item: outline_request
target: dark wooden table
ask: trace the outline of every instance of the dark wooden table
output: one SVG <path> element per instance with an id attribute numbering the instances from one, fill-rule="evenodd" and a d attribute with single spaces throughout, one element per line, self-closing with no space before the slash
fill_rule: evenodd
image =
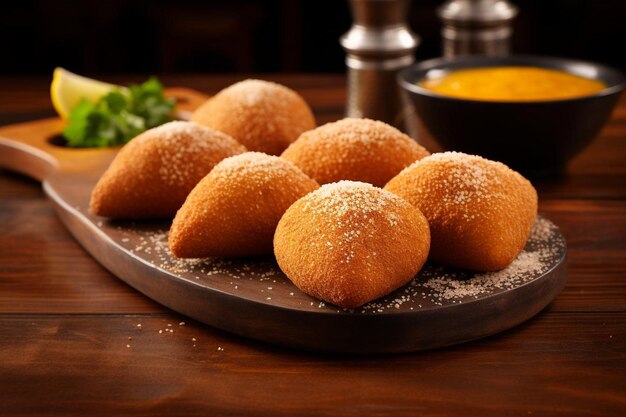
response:
<path id="1" fill-rule="evenodd" d="M 559 179 L 535 183 L 541 195 L 540 212 L 558 224 L 569 242 L 569 283 L 556 301 L 532 320 L 510 331 L 479 341 L 432 351 L 383 357 L 334 357 L 291 351 L 239 338 L 186 319 L 156 304 L 119 281 L 95 262 L 62 227 L 36 181 L 5 171 L 0 171 L 0 416 L 43 415 L 131 415 L 360 416 L 626 416 L 626 103 L 624 99 L 600 137 L 571 164 L 568 174 Z M 48 80 L 26 78 L 0 79 L 0 124 L 6 124 L 53 115 L 48 95 Z M 341 118 L 345 98 L 344 77 L 300 75 L 273 78 L 300 91 L 314 108 L 320 123 Z M 238 79 L 234 77 L 179 76 L 162 78 L 166 84 L 187 86 L 211 93 Z M 135 77 L 110 81 L 140 80 Z"/>

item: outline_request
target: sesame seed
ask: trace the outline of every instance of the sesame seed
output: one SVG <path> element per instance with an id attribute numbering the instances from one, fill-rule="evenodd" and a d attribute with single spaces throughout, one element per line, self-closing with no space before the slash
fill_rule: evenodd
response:
<path id="1" fill-rule="evenodd" d="M 390 295 L 374 301 L 355 311 L 360 314 L 377 314 L 387 311 L 412 311 L 447 304 L 460 304 L 521 285 L 532 280 L 549 269 L 560 255 L 559 250 L 554 244 L 558 229 L 551 222 L 539 217 L 534 225 L 527 246 L 508 268 L 494 273 L 478 273 L 454 270 L 428 263 L 413 281 Z M 284 289 L 284 294 L 293 297 L 292 303 L 299 302 L 308 308 L 319 310 L 319 302 L 310 301 L 310 308 L 305 299 L 294 297 L 297 292 L 289 281 L 280 271 L 274 260 L 240 260 L 220 258 L 194 259 L 180 259 L 173 257 L 167 246 L 167 230 L 138 232 L 140 239 L 133 239 L 141 242 L 144 249 L 138 256 L 157 259 L 157 268 L 188 279 L 199 277 L 205 282 L 231 290 L 237 287 L 229 285 L 230 280 L 247 289 L 249 284 L 258 285 L 257 299 L 270 301 L 261 290 L 270 291 L 268 285 L 277 291 Z M 361 239 L 366 235 L 349 232 L 343 235 L 347 243 L 351 239 Z M 367 223 L 373 216 L 374 211 L 369 211 L 367 219 L 357 219 Z M 345 260 L 350 261 L 350 250 L 344 250 Z M 343 209 L 340 201 L 335 210 L 339 212 Z M 147 255 L 144 248 L 151 248 L 152 255 Z M 340 250 L 341 246 L 334 244 L 333 250 Z M 321 240 L 320 245 L 324 248 L 326 240 Z M 309 206 L 310 211 L 318 208 Z M 352 311 L 341 310 L 348 314 Z M 137 328 L 141 329 L 141 324 L 137 324 Z M 279 299 L 275 296 L 270 298 Z"/>

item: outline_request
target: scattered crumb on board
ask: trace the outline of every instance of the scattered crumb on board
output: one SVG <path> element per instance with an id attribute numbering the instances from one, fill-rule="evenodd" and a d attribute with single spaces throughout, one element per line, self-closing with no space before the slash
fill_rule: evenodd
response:
<path id="1" fill-rule="evenodd" d="M 477 273 L 429 264 L 408 284 L 386 297 L 371 302 L 356 310 L 341 309 L 333 305 L 315 300 L 300 293 L 281 272 L 273 259 L 178 259 L 172 256 L 167 245 L 167 232 L 163 230 L 140 232 L 118 226 L 120 233 L 119 242 L 137 256 L 144 258 L 159 268 L 187 279 L 201 281 L 210 280 L 211 284 L 228 285 L 233 292 L 245 289 L 246 281 L 255 281 L 265 284 L 259 287 L 257 300 L 261 302 L 274 303 L 279 299 L 294 306 L 309 307 L 319 311 L 330 311 L 367 314 L 411 310 L 467 302 L 505 290 L 517 287 L 535 279 L 550 269 L 561 256 L 563 245 L 554 243 L 559 239 L 556 226 L 546 219 L 538 217 L 526 247 L 511 265 L 499 272 Z M 174 332 L 171 325 L 159 332 Z"/>

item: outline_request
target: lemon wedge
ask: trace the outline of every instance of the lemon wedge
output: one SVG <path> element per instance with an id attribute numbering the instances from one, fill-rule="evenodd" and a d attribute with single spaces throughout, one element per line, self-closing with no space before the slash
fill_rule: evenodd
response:
<path id="1" fill-rule="evenodd" d="M 99 98 L 103 96 L 115 88 L 123 89 L 125 88 L 116 85 L 107 83 L 78 75 L 59 67 L 54 69 L 53 78 L 51 85 L 51 99 L 54 107 L 57 112 L 63 119 L 67 119 L 72 109 L 83 99 L 96 103 Z"/>

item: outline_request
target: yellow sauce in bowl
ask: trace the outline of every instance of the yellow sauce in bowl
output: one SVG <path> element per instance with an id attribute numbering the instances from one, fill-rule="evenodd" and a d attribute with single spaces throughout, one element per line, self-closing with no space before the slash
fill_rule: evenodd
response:
<path id="1" fill-rule="evenodd" d="M 441 95 L 459 98 L 488 101 L 543 101 L 568 99 L 592 95 L 604 89 L 606 85 L 599 81 L 578 76 L 562 71 L 536 67 L 503 66 L 466 69 L 451 72 L 439 78 L 423 80 L 418 85 L 424 88 Z"/>

